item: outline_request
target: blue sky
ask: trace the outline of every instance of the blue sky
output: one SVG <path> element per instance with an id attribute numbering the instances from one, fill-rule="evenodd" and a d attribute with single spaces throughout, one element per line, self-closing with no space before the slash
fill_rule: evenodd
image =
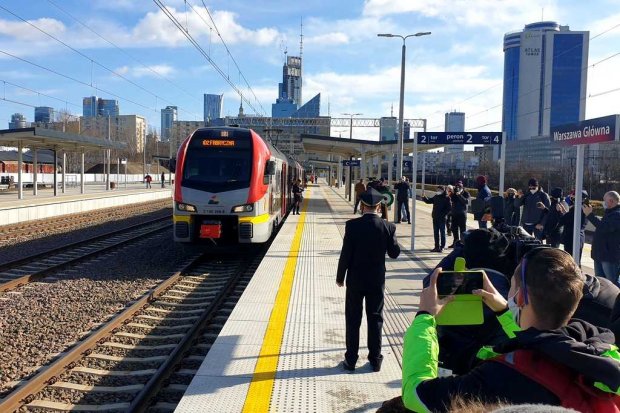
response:
<path id="1" fill-rule="evenodd" d="M 430 30 L 433 35 L 407 40 L 405 118 L 427 118 L 431 130 L 443 130 L 443 113 L 452 110 L 466 111 L 466 129 L 500 130 L 503 58 L 502 43 L 504 32 L 522 29 L 525 24 L 542 20 L 555 20 L 576 30 L 589 30 L 592 37 L 620 23 L 620 0 L 399 0 L 334 1 L 320 0 L 290 1 L 204 0 L 220 33 L 254 92 L 250 92 L 217 36 L 201 0 L 160 0 L 207 52 L 226 75 L 247 95 L 255 108 L 269 115 L 276 96 L 285 49 L 292 55 L 298 55 L 300 22 L 304 22 L 304 101 L 322 92 L 322 115 L 340 116 L 344 112 L 361 112 L 366 117 L 389 116 L 392 104 L 397 115 L 400 80 L 401 40 L 376 37 L 379 32 L 406 34 Z M 160 128 L 160 108 L 176 104 L 181 120 L 202 120 L 202 93 L 224 93 L 224 114 L 236 115 L 241 99 L 151 0 L 8 0 L 0 2 L 0 99 L 0 128 L 7 128 L 11 113 L 23 112 L 30 122 L 34 118 L 32 106 L 50 106 L 80 115 L 82 97 L 92 95 L 118 99 L 121 113 L 145 115 L 151 127 Z M 614 56 L 589 68 L 587 118 L 620 112 L 620 55 L 620 26 L 590 42 L 589 64 Z M 357 137 L 376 138 L 377 132 L 355 128 Z M 62 40 L 75 51 L 35 29 L 20 18 Z M 16 56 L 46 68 L 54 73 L 20 60 Z M 347 135 L 348 131 L 335 129 L 331 133 Z M 255 112 L 244 104 L 245 113 Z"/>

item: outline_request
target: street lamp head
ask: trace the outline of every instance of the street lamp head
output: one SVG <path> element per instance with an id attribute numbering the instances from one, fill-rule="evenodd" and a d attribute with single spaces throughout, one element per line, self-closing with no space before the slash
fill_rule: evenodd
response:
<path id="1" fill-rule="evenodd" d="M 416 37 L 418 37 L 428 35 L 432 34 L 430 33 L 432 32 L 419 32 L 414 35 Z"/>
<path id="2" fill-rule="evenodd" d="M 392 34 L 387 34 L 383 33 L 385 34 L 377 34 L 378 37 L 396 37 Z"/>

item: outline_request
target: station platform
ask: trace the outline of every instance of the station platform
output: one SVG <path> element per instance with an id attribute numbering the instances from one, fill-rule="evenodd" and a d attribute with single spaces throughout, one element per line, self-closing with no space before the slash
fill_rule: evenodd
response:
<path id="1" fill-rule="evenodd" d="M 429 252 L 434 246 L 432 231 L 431 206 L 418 201 L 415 251 L 411 252 L 410 243 L 411 226 L 405 223 L 397 225 L 397 236 L 402 252 L 397 259 L 386 258 L 386 282 L 383 337 L 384 361 L 380 372 L 373 372 L 367 360 L 365 316 L 360 333 L 360 353 L 355 372 L 351 373 L 344 370 L 341 364 L 345 350 L 345 288 L 338 288 L 335 283 L 336 272 L 346 221 L 354 217 L 352 204 L 344 197 L 344 190 L 323 185 L 309 185 L 306 192 L 302 214 L 289 216 L 177 407 L 176 413 L 209 411 L 228 412 L 375 412 L 384 401 L 400 395 L 403 337 L 417 310 L 423 279 L 446 254 Z M 584 268 L 592 267 L 589 245 L 584 250 Z M 468 222 L 470 228 L 478 228 L 470 214 Z"/>
<path id="2" fill-rule="evenodd" d="M 342 365 L 345 349 L 345 288 L 336 287 L 335 279 L 346 219 L 353 218 L 351 205 L 337 192 L 326 185 L 310 185 L 306 191 L 302 214 L 289 216 L 187 390 L 177 409 L 178 413 L 207 411 L 230 412 L 354 412 L 376 411 L 384 401 L 400 395 L 401 384 L 402 339 L 416 309 L 423 278 L 442 256 L 429 253 L 414 261 L 407 252 L 394 260 L 386 258 L 387 278 L 384 313 L 383 364 L 380 372 L 373 372 L 367 358 L 365 320 L 360 330 L 360 353 L 355 372 L 344 371 Z M 428 235 L 432 238 L 429 221 L 419 219 L 421 244 L 426 244 Z M 409 225 L 398 227 L 399 241 L 406 241 Z"/>
<path id="3" fill-rule="evenodd" d="M 67 187 L 64 194 L 59 187 L 57 191 L 58 196 L 53 196 L 53 189 L 39 189 L 37 196 L 33 195 L 33 190 L 24 190 L 24 199 L 17 199 L 17 192 L 13 191 L 7 192 L 0 192 L 0 226 L 14 224 L 34 220 L 69 214 L 85 212 L 98 209 L 171 198 L 172 194 L 171 186 L 167 184 L 165 188 L 161 188 L 159 183 L 152 183 L 152 188 L 146 188 L 144 183 L 128 183 L 125 188 L 123 184 L 113 190 L 106 190 L 105 184 L 87 184 L 84 195 L 80 193 L 80 187 Z"/>

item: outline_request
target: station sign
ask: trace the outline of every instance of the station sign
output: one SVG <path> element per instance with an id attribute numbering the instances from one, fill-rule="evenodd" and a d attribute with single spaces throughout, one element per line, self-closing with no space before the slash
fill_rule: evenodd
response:
<path id="1" fill-rule="evenodd" d="M 586 120 L 577 123 L 562 125 L 551 128 L 551 140 L 566 146 L 610 142 L 619 140 L 620 124 L 620 115 L 612 115 L 603 117 Z"/>
<path id="2" fill-rule="evenodd" d="M 343 160 L 341 161 L 343 166 L 348 166 L 355 167 L 360 166 L 361 163 L 360 160 Z"/>
<path id="3" fill-rule="evenodd" d="M 415 132 L 418 145 L 419 144 L 443 145 L 470 144 L 497 145 L 502 145 L 502 132 Z"/>

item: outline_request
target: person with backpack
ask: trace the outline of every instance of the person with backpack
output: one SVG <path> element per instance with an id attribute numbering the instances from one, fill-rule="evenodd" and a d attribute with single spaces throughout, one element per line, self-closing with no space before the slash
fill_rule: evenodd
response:
<path id="1" fill-rule="evenodd" d="M 435 317 L 452 298 L 438 298 L 437 279 L 441 276 L 442 268 L 437 268 L 431 276 L 430 285 L 422 290 L 418 312 L 404 339 L 402 371 L 402 398 L 405 407 L 416 412 L 446 412 L 452 399 L 457 396 L 486 403 L 499 400 L 512 404 L 534 403 L 567 407 L 582 412 L 620 412 L 620 354 L 614 343 L 615 338 L 610 330 L 599 328 L 578 319 L 571 319 L 583 295 L 584 277 L 576 263 L 567 252 L 554 248 L 536 248 L 527 252 L 521 260 L 511 280 L 508 301 L 500 294 L 485 275 L 482 289 L 474 291 L 495 314 L 507 337 L 504 341 L 491 347 L 483 347 L 477 355 L 481 363 L 468 373 L 458 376 L 438 378 L 438 346 Z"/>

